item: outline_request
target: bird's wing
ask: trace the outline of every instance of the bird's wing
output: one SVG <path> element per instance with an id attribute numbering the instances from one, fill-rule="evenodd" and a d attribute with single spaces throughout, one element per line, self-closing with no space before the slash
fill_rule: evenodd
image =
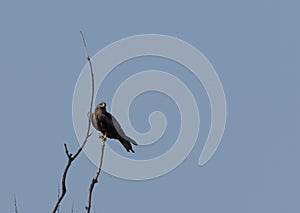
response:
<path id="1" fill-rule="evenodd" d="M 114 128 L 121 137 L 125 138 L 127 137 L 125 133 L 121 127 L 121 126 L 114 116 L 111 115 L 111 118 L 112 124 Z"/>
<path id="2" fill-rule="evenodd" d="M 109 113 L 104 114 L 100 115 L 102 117 L 99 117 L 100 122 L 108 129 L 115 131 L 115 133 L 121 137 L 122 139 L 132 143 L 132 144 L 137 145 L 137 144 L 134 140 L 127 136 L 121 127 L 121 126 L 115 117 Z"/>
<path id="3" fill-rule="evenodd" d="M 111 131 L 116 130 L 116 134 L 117 133 L 121 136 L 125 135 L 125 134 L 117 120 L 109 113 L 107 111 L 104 115 L 103 113 L 97 115 L 97 118 L 98 120 L 105 128 L 106 129 Z"/>
<path id="4" fill-rule="evenodd" d="M 94 111 L 91 116 L 92 125 L 98 130 L 98 128 L 99 130 L 98 125 L 95 119 L 95 116 Z"/>
<path id="5" fill-rule="evenodd" d="M 136 141 L 126 135 L 125 133 L 118 122 L 115 117 L 111 115 L 114 126 L 120 136 L 127 141 L 135 145 L 138 145 Z"/>

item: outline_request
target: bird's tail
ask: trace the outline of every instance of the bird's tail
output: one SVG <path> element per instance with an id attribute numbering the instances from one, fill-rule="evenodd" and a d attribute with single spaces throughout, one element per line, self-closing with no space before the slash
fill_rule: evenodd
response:
<path id="1" fill-rule="evenodd" d="M 137 146 L 138 145 L 136 141 L 131 138 L 127 136 L 126 138 L 127 140 L 128 141 L 133 144 Z"/>
<path id="2" fill-rule="evenodd" d="M 131 152 L 130 151 L 134 153 L 134 150 L 132 148 L 131 143 L 135 145 L 137 145 L 137 144 L 133 139 L 129 138 L 128 139 L 130 140 L 124 139 L 122 138 L 120 141 L 127 151 L 127 152 Z"/>

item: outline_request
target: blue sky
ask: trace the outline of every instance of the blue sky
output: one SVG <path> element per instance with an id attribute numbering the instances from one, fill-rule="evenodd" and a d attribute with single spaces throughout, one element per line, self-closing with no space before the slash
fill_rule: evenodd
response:
<path id="1" fill-rule="evenodd" d="M 197 162 L 210 125 L 210 110 L 206 94 L 201 85 L 190 76 L 181 74 L 182 67 L 161 59 L 149 58 L 133 60 L 118 66 L 103 85 L 106 94 L 97 94 L 96 103 L 105 98 L 109 104 L 111 94 L 124 77 L 145 69 L 165 69 L 178 75 L 191 89 L 201 107 L 201 127 L 198 141 L 191 153 L 179 167 L 164 176 L 146 181 L 128 181 L 103 173 L 94 191 L 93 203 L 97 212 L 116 212 L 120 211 L 143 212 L 182 212 L 188 210 L 192 212 L 299 212 L 300 173 L 299 168 L 300 156 L 299 133 L 300 123 L 299 106 L 300 54 L 299 3 L 295 1 L 264 0 L 246 1 L 189 1 L 183 2 L 163 1 L 88 1 L 84 2 L 58 1 L 45 2 L 29 0 L 16 2 L 2 1 L 0 5 L 1 38 L 0 43 L 0 67 L 1 71 L 0 86 L 1 108 L 0 112 L 2 144 L 0 151 L 1 180 L 0 185 L 0 212 L 13 212 L 13 195 L 17 196 L 19 212 L 50 212 L 57 197 L 58 186 L 66 160 L 63 144 L 67 143 L 70 150 L 76 150 L 78 143 L 74 131 L 72 119 L 72 97 L 77 79 L 86 62 L 79 30 L 85 32 L 90 54 L 94 55 L 105 46 L 124 37 L 148 33 L 164 34 L 180 38 L 199 49 L 212 63 L 222 82 L 226 96 L 228 111 L 227 124 L 221 145 L 213 158 L 203 167 L 199 167 Z M 151 109 L 158 110 L 150 103 L 163 99 L 164 104 L 162 108 L 170 122 L 164 137 L 168 144 L 159 142 L 146 148 L 137 148 L 137 157 L 155 156 L 168 149 L 178 133 L 178 111 L 171 100 L 162 98 L 161 94 L 149 93 L 133 102 L 133 107 L 141 118 L 132 123 L 142 132 L 148 128 L 144 121 Z M 68 192 L 62 204 L 61 212 L 70 212 L 73 204 L 75 213 L 83 211 L 86 203 L 88 184 L 97 169 L 83 153 L 71 167 L 68 179 Z M 121 147 L 111 141 L 111 147 L 122 153 Z"/>

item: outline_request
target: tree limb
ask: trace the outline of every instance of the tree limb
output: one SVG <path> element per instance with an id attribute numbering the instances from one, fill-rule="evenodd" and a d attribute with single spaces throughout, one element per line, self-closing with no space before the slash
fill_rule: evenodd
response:
<path id="1" fill-rule="evenodd" d="M 16 196 L 14 194 L 14 207 L 15 213 L 18 213 L 17 202 Z"/>
<path id="2" fill-rule="evenodd" d="M 86 208 L 86 213 L 90 213 L 91 203 L 92 197 L 92 193 L 95 185 L 98 181 L 98 178 L 100 174 L 102 166 L 103 160 L 104 151 L 106 139 L 104 136 L 102 139 L 102 144 L 101 148 L 100 159 L 97 171 L 95 176 L 92 180 L 89 188 L 88 195 L 88 200 Z"/>
<path id="3" fill-rule="evenodd" d="M 83 33 L 80 31 L 81 36 L 83 41 L 86 57 L 88 61 L 90 67 L 91 79 L 91 88 L 92 90 L 91 95 L 91 99 L 89 109 L 88 127 L 85 138 L 84 138 L 83 142 L 79 148 L 77 150 L 74 155 L 71 153 L 69 151 L 66 144 L 64 144 L 65 152 L 68 158 L 68 161 L 65 167 L 62 178 L 61 185 L 61 192 L 54 207 L 52 211 L 52 213 L 56 213 L 57 210 L 66 193 L 66 180 L 68 171 L 72 163 L 77 157 L 79 155 L 86 144 L 88 140 L 88 139 L 91 135 L 91 130 L 90 132 L 91 126 L 91 120 L 92 110 L 94 99 L 94 75 L 92 63 L 89 56 L 85 39 Z"/>

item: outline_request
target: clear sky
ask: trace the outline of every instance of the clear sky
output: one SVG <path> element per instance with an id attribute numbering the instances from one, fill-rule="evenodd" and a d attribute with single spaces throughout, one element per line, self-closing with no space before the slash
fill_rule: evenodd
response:
<path id="1" fill-rule="evenodd" d="M 93 203 L 97 212 L 209 212 L 213 213 L 226 212 L 247 212 L 266 213 L 299 212 L 300 176 L 299 168 L 300 156 L 299 132 L 300 128 L 300 73 L 300 56 L 299 1 L 264 0 L 244 1 L 233 0 L 225 1 L 131 1 L 86 1 L 81 3 L 72 1 L 1 1 L 0 6 L 0 24 L 1 28 L 0 51 L 0 89 L 1 105 L 0 116 L 1 136 L 0 163 L 0 212 L 14 212 L 13 195 L 17 197 L 19 212 L 50 212 L 56 200 L 58 188 L 66 161 L 63 144 L 67 143 L 71 153 L 78 147 L 72 120 L 72 101 L 75 85 L 80 73 L 86 62 L 79 30 L 84 31 L 91 56 L 104 47 L 124 37 L 148 33 L 162 34 L 177 37 L 189 43 L 201 51 L 213 65 L 223 85 L 227 102 L 227 124 L 221 145 L 211 160 L 203 167 L 198 166 L 198 159 L 210 127 L 210 107 L 206 93 L 201 84 L 180 65 L 161 58 L 149 57 L 133 59 L 115 68 L 101 87 L 104 92 L 96 96 L 96 103 L 105 100 L 111 108 L 111 96 L 123 79 L 142 70 L 160 69 L 174 74 L 186 84 L 195 96 L 201 115 L 201 125 L 198 140 L 191 153 L 181 165 L 166 175 L 146 181 L 127 181 L 102 172 L 93 194 Z M 145 159 L 162 154 L 172 146 L 180 130 L 178 109 L 171 99 L 157 92 L 150 92 L 136 98 L 130 111 L 133 125 L 137 130 L 144 132 L 149 129 L 147 121 L 150 112 L 158 110 L 162 111 L 168 120 L 166 132 L 157 143 L 147 146 L 134 147 L 137 154 L 128 155 L 116 141 L 108 141 L 108 145 L 122 155 L 136 159 Z M 82 212 L 86 203 L 88 186 L 96 170 L 95 165 L 82 153 L 71 167 L 67 181 L 68 192 L 62 204 L 61 212 L 71 212 L 72 205 L 75 212 Z"/>

